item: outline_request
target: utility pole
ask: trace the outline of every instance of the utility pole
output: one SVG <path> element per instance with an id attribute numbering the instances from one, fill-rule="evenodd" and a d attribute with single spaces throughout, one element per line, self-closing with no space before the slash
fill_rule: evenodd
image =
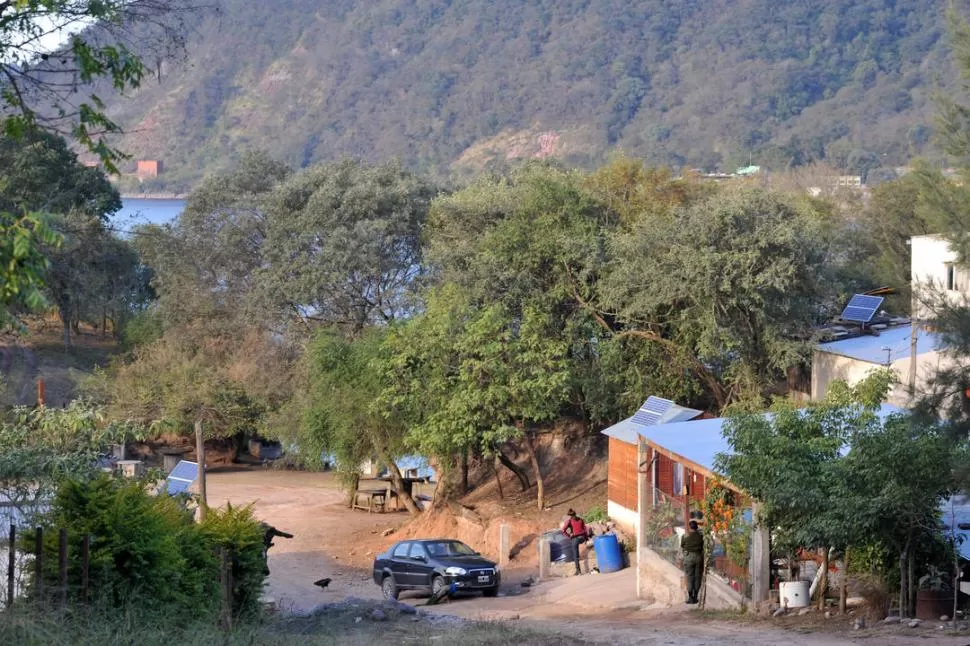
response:
<path id="1" fill-rule="evenodd" d="M 914 401 L 916 397 L 917 359 L 918 342 L 918 324 L 917 320 L 914 316 L 911 320 L 910 361 L 909 376 L 909 382 L 910 402 Z"/>
<path id="2" fill-rule="evenodd" d="M 205 454 L 203 434 L 203 425 L 201 417 L 195 423 L 195 428 L 197 455 L 197 480 L 199 484 L 199 520 L 204 520 L 207 507 L 205 461 Z"/>
<path id="3" fill-rule="evenodd" d="M 646 440 L 638 434 L 637 439 L 637 508 L 638 515 L 636 532 L 637 562 L 636 582 L 637 586 L 637 598 L 642 599 L 648 595 L 648 582 L 645 570 L 645 564 L 641 562 L 647 545 L 646 540 L 646 528 L 652 506 L 648 504 L 647 457 L 647 447 Z"/>

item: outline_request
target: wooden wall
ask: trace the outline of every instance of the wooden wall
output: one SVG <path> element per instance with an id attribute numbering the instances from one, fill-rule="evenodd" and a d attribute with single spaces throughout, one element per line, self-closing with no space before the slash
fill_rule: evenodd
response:
<path id="1" fill-rule="evenodd" d="M 608 466 L 608 499 L 628 509 L 637 510 L 637 447 L 611 437 L 609 441 Z"/>

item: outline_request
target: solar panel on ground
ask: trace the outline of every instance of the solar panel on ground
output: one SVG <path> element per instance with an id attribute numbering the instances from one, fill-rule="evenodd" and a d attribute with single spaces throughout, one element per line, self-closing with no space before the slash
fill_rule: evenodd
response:
<path id="1" fill-rule="evenodd" d="M 843 320 L 861 323 L 868 323 L 875 315 L 884 300 L 884 297 L 879 297 L 860 294 L 856 294 L 852 298 L 842 313 L 840 318 Z"/>
<path id="2" fill-rule="evenodd" d="M 672 401 L 654 396 L 650 396 L 648 399 L 632 418 L 633 422 L 641 425 L 650 426 L 657 424 L 659 420 L 667 411 L 673 405 Z"/>
<path id="3" fill-rule="evenodd" d="M 190 462 L 182 459 L 176 466 L 166 479 L 165 490 L 169 495 L 173 495 L 186 492 L 191 485 L 196 480 L 198 472 L 198 464 L 195 462 Z"/>

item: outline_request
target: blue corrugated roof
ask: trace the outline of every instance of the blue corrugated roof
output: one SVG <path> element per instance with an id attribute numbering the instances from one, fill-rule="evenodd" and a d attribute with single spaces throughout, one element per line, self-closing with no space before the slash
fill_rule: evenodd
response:
<path id="1" fill-rule="evenodd" d="M 719 453 L 730 454 L 730 447 L 722 432 L 727 418 L 711 418 L 653 426 L 641 430 L 641 435 L 650 442 L 689 461 L 710 471 L 714 471 L 714 458 Z M 892 414 L 902 412 L 900 408 L 886 404 L 882 404 L 879 414 L 882 419 Z M 770 418 L 770 414 L 766 413 L 765 416 Z"/>
<path id="2" fill-rule="evenodd" d="M 911 345 L 911 328 L 907 326 L 900 326 L 880 331 L 879 336 L 865 335 L 858 337 L 817 344 L 818 350 L 880 365 L 886 364 L 887 356 L 892 361 L 909 358 Z M 938 336 L 929 332 L 919 331 L 917 341 L 917 355 L 940 350 L 942 346 Z M 883 348 L 890 348 L 889 353 Z"/>

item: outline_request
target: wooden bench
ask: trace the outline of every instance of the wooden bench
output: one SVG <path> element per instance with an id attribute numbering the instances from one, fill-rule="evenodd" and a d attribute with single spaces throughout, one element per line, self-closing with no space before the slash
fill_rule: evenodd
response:
<path id="1" fill-rule="evenodd" d="M 368 511 L 368 513 L 372 513 L 376 510 L 382 513 L 386 510 L 387 489 L 358 489 L 355 494 L 353 504 L 353 509 L 360 509 Z M 361 503 L 361 497 L 365 499 L 365 503 Z"/>

